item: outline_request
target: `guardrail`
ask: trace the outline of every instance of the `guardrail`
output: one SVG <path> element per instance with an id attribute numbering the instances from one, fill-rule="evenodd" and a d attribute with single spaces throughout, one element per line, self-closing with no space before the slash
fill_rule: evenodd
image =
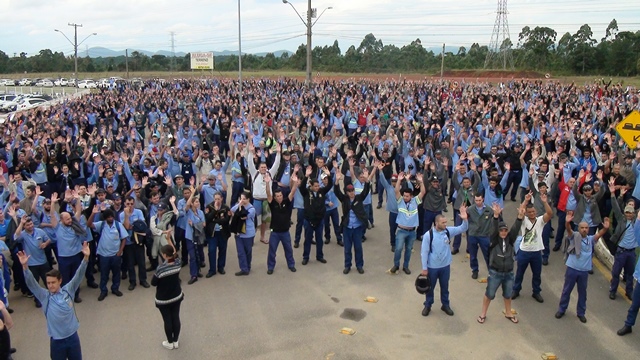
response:
<path id="1" fill-rule="evenodd" d="M 60 96 L 66 96 L 66 95 L 80 92 L 83 90 L 73 87 L 47 87 L 25 86 L 0 86 L 0 94 L 36 94 L 49 95 L 53 97 Z"/>

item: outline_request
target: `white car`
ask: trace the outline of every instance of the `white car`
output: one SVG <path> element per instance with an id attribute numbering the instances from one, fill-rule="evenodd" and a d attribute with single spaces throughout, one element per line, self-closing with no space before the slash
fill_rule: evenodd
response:
<path id="1" fill-rule="evenodd" d="M 37 98 L 26 98 L 21 101 L 17 106 L 17 111 L 21 111 L 26 110 L 37 107 L 41 105 L 43 105 L 47 102 L 45 99 Z"/>
<path id="2" fill-rule="evenodd" d="M 32 80 L 28 78 L 24 78 L 20 80 L 19 83 L 20 86 L 30 86 Z"/>
<path id="3" fill-rule="evenodd" d="M 55 79 L 54 84 L 56 86 L 67 86 L 69 85 L 69 81 L 65 78 Z"/>
<path id="4" fill-rule="evenodd" d="M 36 82 L 35 86 L 40 87 L 53 87 L 54 85 L 54 83 L 49 79 L 42 79 L 37 82 Z"/>
<path id="5" fill-rule="evenodd" d="M 77 86 L 77 79 L 73 78 L 70 78 L 68 81 L 68 86 L 75 87 Z"/>
<path id="6" fill-rule="evenodd" d="M 97 88 L 97 85 L 95 81 L 93 80 L 88 79 L 86 80 L 82 80 L 77 83 L 77 87 L 80 88 L 88 89 Z"/>
<path id="7" fill-rule="evenodd" d="M 19 96 L 12 94 L 6 94 L 4 95 L 0 95 L 0 105 L 1 107 L 4 103 L 9 102 L 14 100 Z"/>
<path id="8" fill-rule="evenodd" d="M 99 79 L 97 83 L 97 87 L 102 88 L 108 88 L 110 85 L 110 80 L 105 78 L 101 78 L 103 79 Z"/>
<path id="9" fill-rule="evenodd" d="M 0 86 L 14 86 L 15 84 L 14 80 L 10 79 L 0 79 Z"/>

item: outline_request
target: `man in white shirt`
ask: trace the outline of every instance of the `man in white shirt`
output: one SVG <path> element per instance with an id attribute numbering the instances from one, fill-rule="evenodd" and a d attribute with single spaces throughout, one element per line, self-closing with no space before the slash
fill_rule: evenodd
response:
<path id="1" fill-rule="evenodd" d="M 255 209 L 257 222 L 255 223 L 260 225 L 260 241 L 263 243 L 268 244 L 268 240 L 265 240 L 265 233 L 270 221 L 270 212 L 267 199 L 266 186 L 266 179 L 264 176 L 268 170 L 271 178 L 275 177 L 280 164 L 281 154 L 281 146 L 278 142 L 277 147 L 277 153 L 274 161 L 270 169 L 267 170 L 267 166 L 265 162 L 259 163 L 257 170 L 252 158 L 248 158 L 248 170 L 253 184 L 252 191 L 253 205 Z M 250 147 L 251 154 L 255 151 L 253 147 Z"/>
<path id="2" fill-rule="evenodd" d="M 524 273 L 530 264 L 532 271 L 532 284 L 533 292 L 532 297 L 539 303 L 545 302 L 540 294 L 541 290 L 542 250 L 544 249 L 544 245 L 542 236 L 544 227 L 552 218 L 553 212 L 547 201 L 547 194 L 540 194 L 540 200 L 544 203 L 545 213 L 539 217 L 534 206 L 531 202 L 532 194 L 531 192 L 525 196 L 526 216 L 523 222 L 519 234 L 522 238 L 520 243 L 516 244 L 517 254 L 516 258 L 518 266 L 513 289 L 512 299 L 516 299 L 519 295 L 522 285 Z"/>

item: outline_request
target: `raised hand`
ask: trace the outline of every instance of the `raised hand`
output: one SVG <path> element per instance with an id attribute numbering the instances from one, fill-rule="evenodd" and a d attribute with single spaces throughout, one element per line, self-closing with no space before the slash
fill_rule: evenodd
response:
<path id="1" fill-rule="evenodd" d="M 502 210 L 500 207 L 499 203 L 495 202 L 492 205 L 492 209 L 494 213 L 494 217 L 499 217 Z"/>
<path id="2" fill-rule="evenodd" d="M 30 257 L 30 255 L 26 255 L 24 251 L 19 251 L 17 254 L 18 257 L 20 262 L 25 269 L 26 269 L 28 265 L 28 261 Z"/>
<path id="3" fill-rule="evenodd" d="M 90 248 L 88 242 L 84 241 L 86 242 L 83 242 L 82 250 L 81 251 L 85 257 L 91 256 L 90 255 L 91 253 Z"/>
<path id="4" fill-rule="evenodd" d="M 574 215 L 573 211 L 568 211 L 566 216 L 566 220 L 565 221 L 569 223 L 571 223 L 574 217 Z"/>
<path id="5" fill-rule="evenodd" d="M 460 218 L 463 220 L 467 220 L 468 216 L 467 212 L 467 208 L 463 203 L 460 207 L 459 212 L 460 210 Z"/>

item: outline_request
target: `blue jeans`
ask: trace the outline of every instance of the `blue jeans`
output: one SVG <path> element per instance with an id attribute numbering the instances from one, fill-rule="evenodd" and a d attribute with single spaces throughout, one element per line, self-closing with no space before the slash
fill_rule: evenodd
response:
<path id="1" fill-rule="evenodd" d="M 555 247 L 560 247 L 562 244 L 566 229 L 566 212 L 561 210 L 557 210 L 558 225 L 557 226 L 555 240 Z"/>
<path id="2" fill-rule="evenodd" d="M 427 292 L 426 296 L 426 300 L 424 303 L 425 306 L 430 307 L 434 304 L 434 292 L 436 284 L 440 281 L 440 299 L 443 306 L 449 306 L 449 289 L 450 269 L 450 265 L 440 268 L 428 268 L 428 276 L 430 280 L 431 284 L 431 289 Z"/>
<path id="3" fill-rule="evenodd" d="M 296 223 L 295 234 L 294 243 L 299 245 L 301 238 L 304 222 L 304 209 L 297 209 L 297 218 Z"/>
<path id="4" fill-rule="evenodd" d="M 217 269 L 218 271 L 223 270 L 226 264 L 226 258 L 228 239 L 223 236 L 221 231 L 215 231 L 213 237 L 207 239 L 208 243 L 208 251 L 209 269 L 209 273 L 215 274 Z"/>
<path id="5" fill-rule="evenodd" d="M 326 240 L 330 240 L 331 226 L 330 221 L 332 222 L 335 236 L 338 242 L 342 242 L 342 235 L 340 231 L 339 216 L 338 210 L 336 207 L 335 209 L 327 210 L 325 214 L 324 221 L 324 232 Z"/>
<path id="6" fill-rule="evenodd" d="M 468 236 L 468 244 L 470 259 L 470 266 L 473 272 L 478 272 L 479 270 L 478 257 L 477 259 L 478 247 L 481 251 L 488 269 L 489 267 L 489 249 L 490 241 L 489 237 Z"/>
<path id="7" fill-rule="evenodd" d="M 355 260 L 356 268 L 363 268 L 364 262 L 363 258 L 362 239 L 365 227 L 365 225 L 361 225 L 361 226 L 354 228 L 345 227 L 343 233 L 344 231 L 344 246 L 345 268 L 351 268 L 352 264 L 352 246 L 355 253 Z"/>
<path id="8" fill-rule="evenodd" d="M 252 253 L 252 249 L 254 242 L 255 235 L 248 238 L 244 237 L 240 237 L 236 234 L 235 238 L 240 269 L 245 272 L 249 273 L 251 269 Z"/>
<path id="9" fill-rule="evenodd" d="M 396 223 L 398 214 L 393 212 L 389 212 L 389 219 L 390 239 L 390 245 L 395 248 L 396 241 L 397 221 Z"/>
<path id="10" fill-rule="evenodd" d="M 303 260 L 308 260 L 310 255 L 311 247 L 311 243 L 315 234 L 316 248 L 316 259 L 323 259 L 323 244 L 322 237 L 323 221 L 320 221 L 315 227 L 311 225 L 311 223 L 305 219 L 304 222 L 305 233 L 305 237 L 303 255 Z"/>
<path id="11" fill-rule="evenodd" d="M 64 339 L 56 340 L 50 337 L 50 358 L 53 360 L 82 360 L 82 354 L 80 340 L 77 332 Z"/>
<path id="12" fill-rule="evenodd" d="M 640 285 L 636 284 L 632 297 L 632 303 L 628 311 L 627 320 L 626 318 L 625 325 L 628 326 L 634 326 L 637 318 L 638 312 L 640 308 Z"/>
<path id="13" fill-rule="evenodd" d="M 293 256 L 293 252 L 291 242 L 291 237 L 289 231 L 283 232 L 274 232 L 272 231 L 270 235 L 269 242 L 269 247 L 267 263 L 268 270 L 274 270 L 276 263 L 276 255 L 278 247 L 280 242 L 282 242 L 283 247 L 288 268 L 291 268 L 295 267 L 295 261 Z"/>
<path id="14" fill-rule="evenodd" d="M 122 258 L 119 256 L 104 256 L 98 255 L 99 259 L 100 275 L 100 283 L 99 285 L 101 293 L 107 293 L 107 283 L 109 279 L 109 272 L 113 273 L 112 274 L 112 283 L 111 290 L 114 291 L 120 290 L 119 289 L 121 278 L 121 266 Z"/>
<path id="15" fill-rule="evenodd" d="M 516 257 L 517 261 L 517 271 L 513 290 L 516 292 L 520 291 L 522 287 L 523 276 L 528 266 L 530 265 L 532 270 L 532 286 L 533 294 L 539 294 L 541 291 L 541 282 L 542 260 L 542 255 L 540 251 L 532 252 L 528 252 L 519 250 Z"/>
<path id="16" fill-rule="evenodd" d="M 577 310 L 577 316 L 584 316 L 586 312 L 587 289 L 588 279 L 589 275 L 587 271 L 580 271 L 567 266 L 565 274 L 565 279 L 559 306 L 558 312 L 565 313 L 569 304 L 571 293 L 577 282 L 578 293 Z"/>
<path id="17" fill-rule="evenodd" d="M 629 251 L 618 247 L 616 252 L 612 269 L 612 278 L 609 291 L 612 292 L 616 292 L 620 281 L 620 274 L 623 268 L 626 275 L 626 287 L 625 285 L 626 294 L 633 294 L 633 277 L 636 261 L 635 249 Z"/>
<path id="18" fill-rule="evenodd" d="M 200 271 L 200 259 L 204 258 L 204 253 L 202 245 L 196 245 L 192 240 L 186 239 L 187 250 L 188 252 L 189 261 L 190 277 L 196 277 Z"/>
<path id="19" fill-rule="evenodd" d="M 403 268 L 408 268 L 410 262 L 413 245 L 416 239 L 416 230 L 409 231 L 398 227 L 396 235 L 395 251 L 394 258 L 394 266 L 399 268 L 399 264 L 402 253 L 403 248 L 405 248 Z"/>
<path id="20" fill-rule="evenodd" d="M 61 274 L 62 278 L 62 282 L 61 286 L 66 285 L 73 277 L 80 266 L 84 256 L 81 252 L 75 255 L 67 257 L 63 256 L 58 257 L 58 268 Z M 79 295 L 79 288 L 74 295 L 76 299 Z M 87 268 L 86 272 L 92 271 L 92 268 Z"/>
<path id="21" fill-rule="evenodd" d="M 499 272 L 489 268 L 489 276 L 487 280 L 487 285 L 485 295 L 488 299 L 493 300 L 495 297 L 497 289 L 501 286 L 503 298 L 507 299 L 511 299 L 513 291 L 514 277 L 513 271 L 509 272 Z"/>

